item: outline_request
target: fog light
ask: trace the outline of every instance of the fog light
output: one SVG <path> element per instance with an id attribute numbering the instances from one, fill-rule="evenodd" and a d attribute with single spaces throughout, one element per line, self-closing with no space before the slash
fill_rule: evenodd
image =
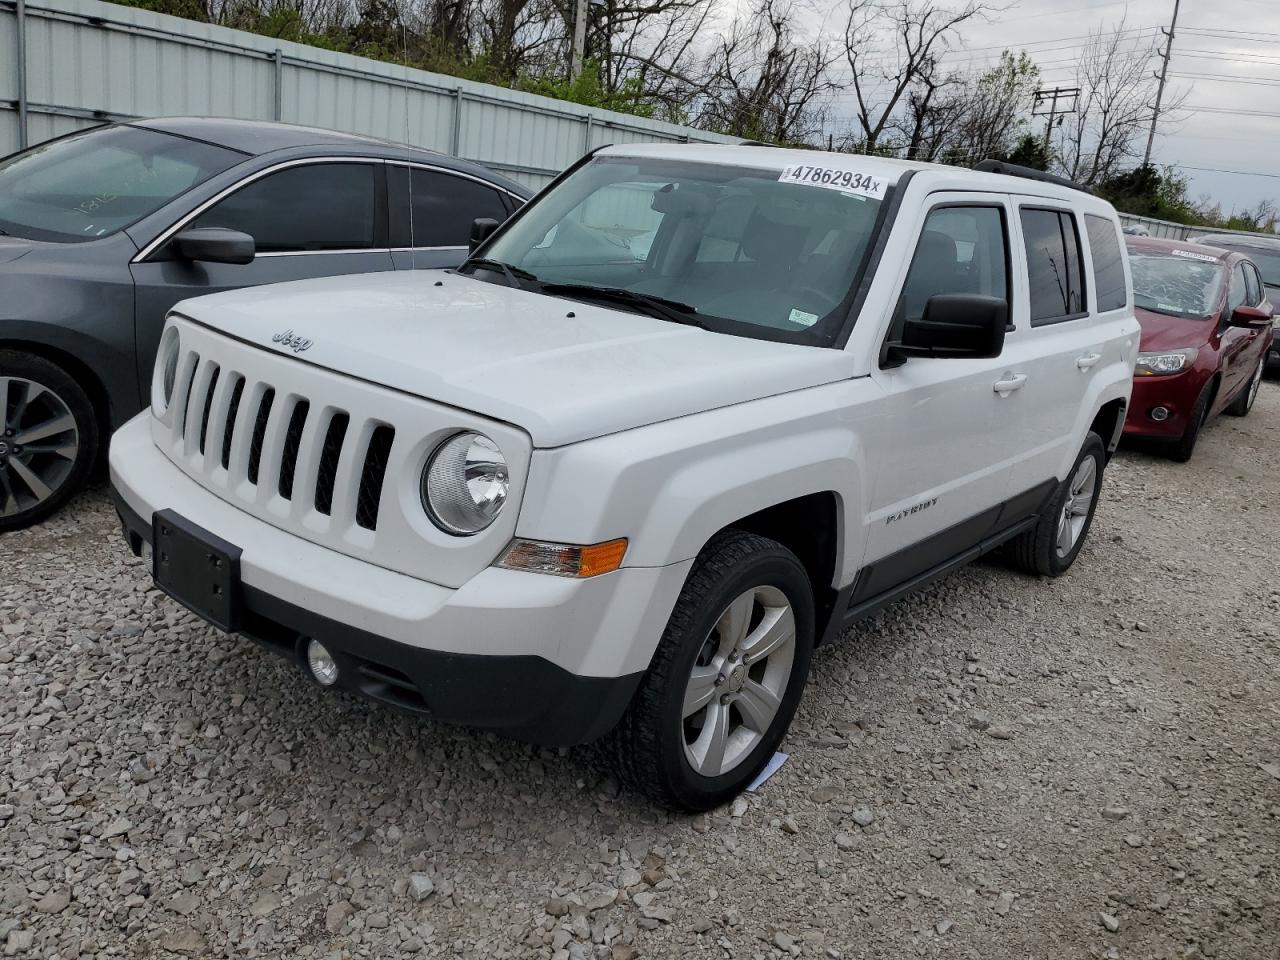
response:
<path id="1" fill-rule="evenodd" d="M 307 642 L 306 649 L 306 657 L 308 666 L 315 680 L 323 686 L 332 686 L 338 678 L 338 666 L 329 651 L 318 641 L 312 639 Z"/>
<path id="2" fill-rule="evenodd" d="M 1169 415 L 1169 410 L 1162 406 L 1157 406 L 1150 411 L 1150 417 L 1157 422 L 1162 422 L 1168 419 Z"/>

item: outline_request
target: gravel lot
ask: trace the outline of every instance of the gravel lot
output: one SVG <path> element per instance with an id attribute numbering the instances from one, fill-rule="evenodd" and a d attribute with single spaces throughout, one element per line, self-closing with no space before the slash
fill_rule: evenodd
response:
<path id="1" fill-rule="evenodd" d="M 591 772 L 585 759 L 428 724 L 315 688 L 278 658 L 207 628 L 153 590 L 122 544 L 104 491 L 93 492 L 45 527 L 0 539 L 0 942 L 7 957 L 213 957 L 746 957 L 1280 957 L 1280 485 L 1280 385 L 1267 383 L 1250 418 L 1218 420 L 1187 467 L 1126 450 L 1110 468 L 1094 533 L 1070 576 L 1048 583 L 982 563 L 864 623 L 820 654 L 780 772 L 758 793 L 704 818 L 661 814 Z"/>

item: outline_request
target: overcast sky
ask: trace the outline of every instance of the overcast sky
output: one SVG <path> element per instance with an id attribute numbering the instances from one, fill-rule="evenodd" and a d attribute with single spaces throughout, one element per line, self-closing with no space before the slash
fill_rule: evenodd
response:
<path id="1" fill-rule="evenodd" d="M 1182 0 L 1170 70 L 1170 92 L 1188 91 L 1187 108 L 1161 124 L 1152 158 L 1158 165 L 1175 164 L 1189 177 L 1192 198 L 1208 192 L 1229 213 L 1232 208 L 1254 207 L 1264 197 L 1280 201 L 1280 29 L 1280 0 Z M 1041 66 L 1044 86 L 1071 85 L 1074 62 L 1088 32 L 1101 24 L 1112 25 L 1123 19 L 1135 50 L 1159 39 L 1158 28 L 1169 24 L 1175 0 L 1016 0 L 1008 10 L 988 21 L 964 24 L 962 43 L 971 53 L 954 52 L 945 59 L 956 67 L 983 66 L 998 58 L 1000 48 L 1026 49 Z M 829 9 L 827 31 L 837 34 L 843 27 L 841 0 L 814 0 L 821 10 Z M 851 117 L 848 103 L 837 103 L 837 110 Z M 1240 171 L 1247 175 L 1192 168 Z"/>

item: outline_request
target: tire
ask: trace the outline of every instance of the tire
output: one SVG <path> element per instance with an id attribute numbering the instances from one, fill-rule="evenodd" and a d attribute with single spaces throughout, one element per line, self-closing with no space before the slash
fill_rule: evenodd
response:
<path id="1" fill-rule="evenodd" d="M 96 415 L 85 390 L 62 369 L 44 358 L 18 351 L 0 350 L 0 475 L 0 532 L 22 529 L 44 520 L 85 486 L 97 454 L 99 433 Z"/>
<path id="2" fill-rule="evenodd" d="M 1006 547 L 1006 555 L 1014 566 L 1026 572 L 1053 577 L 1061 576 L 1071 567 L 1090 531 L 1101 489 L 1107 454 L 1102 440 L 1095 432 L 1090 432 L 1066 479 L 1061 484 L 1035 527 L 1012 539 Z M 1070 543 L 1064 551 L 1061 539 L 1064 521 L 1070 524 Z M 1081 482 L 1089 468 L 1083 465 L 1092 460 L 1091 488 L 1083 489 Z M 1066 516 L 1068 504 L 1074 501 L 1076 505 L 1070 517 Z"/>
<path id="3" fill-rule="evenodd" d="M 606 749 L 618 779 L 662 806 L 695 813 L 713 808 L 739 794 L 771 759 L 789 726 L 806 682 L 814 643 L 814 599 L 807 573 L 795 555 L 774 540 L 732 529 L 716 536 L 698 555 L 648 669 L 621 721 L 608 738 Z M 757 660 L 730 657 L 740 642 L 733 638 L 779 641 L 771 653 Z M 789 608 L 794 628 L 789 657 L 785 637 L 788 616 L 780 603 Z M 686 699 L 702 692 L 705 706 L 686 711 Z M 772 716 L 749 709 L 746 704 L 777 704 Z M 723 765 L 714 773 L 715 746 L 723 742 Z M 705 683 L 695 686 L 695 668 Z M 772 692 L 772 698 L 762 698 L 759 688 Z"/>
<path id="4" fill-rule="evenodd" d="M 1205 384 L 1188 417 L 1188 423 L 1182 436 L 1170 446 L 1167 452 L 1168 458 L 1184 464 L 1191 459 L 1201 431 L 1208 418 L 1208 413 L 1215 389 L 1215 381 L 1211 379 Z"/>
<path id="5" fill-rule="evenodd" d="M 1229 414 L 1238 417 L 1244 417 L 1248 415 L 1253 406 L 1260 388 L 1266 364 L 1265 354 L 1259 361 L 1256 369 L 1246 384 L 1229 406 L 1224 411 Z"/>

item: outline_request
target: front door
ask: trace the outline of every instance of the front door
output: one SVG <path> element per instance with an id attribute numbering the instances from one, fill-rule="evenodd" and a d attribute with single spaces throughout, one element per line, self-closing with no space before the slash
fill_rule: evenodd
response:
<path id="1" fill-rule="evenodd" d="M 871 375 L 885 393 L 877 419 L 867 425 L 867 459 L 874 475 L 867 519 L 867 547 L 854 603 L 877 596 L 965 552 L 993 531 L 1008 492 L 1012 445 L 1009 436 L 1021 413 L 1022 371 L 1003 356 L 991 359 L 911 357 L 897 367 L 874 369 Z M 917 247 L 909 266 L 904 266 L 895 316 L 888 319 L 889 337 L 904 318 L 920 319 L 930 296 L 945 293 L 983 294 L 1012 300 L 1016 292 L 1010 270 L 1009 212 L 1006 197 L 993 194 L 939 194 L 919 217 Z"/>
<path id="2" fill-rule="evenodd" d="M 326 276 L 389 270 L 393 267 L 386 239 L 385 186 L 382 163 L 368 162 L 310 161 L 281 168 L 257 177 L 219 199 L 180 227 L 225 227 L 253 235 L 258 252 L 252 263 L 242 265 L 188 261 L 177 258 L 167 241 L 131 267 L 135 288 L 137 374 L 145 397 L 166 314 L 173 305 L 183 299 L 241 287 Z"/>

